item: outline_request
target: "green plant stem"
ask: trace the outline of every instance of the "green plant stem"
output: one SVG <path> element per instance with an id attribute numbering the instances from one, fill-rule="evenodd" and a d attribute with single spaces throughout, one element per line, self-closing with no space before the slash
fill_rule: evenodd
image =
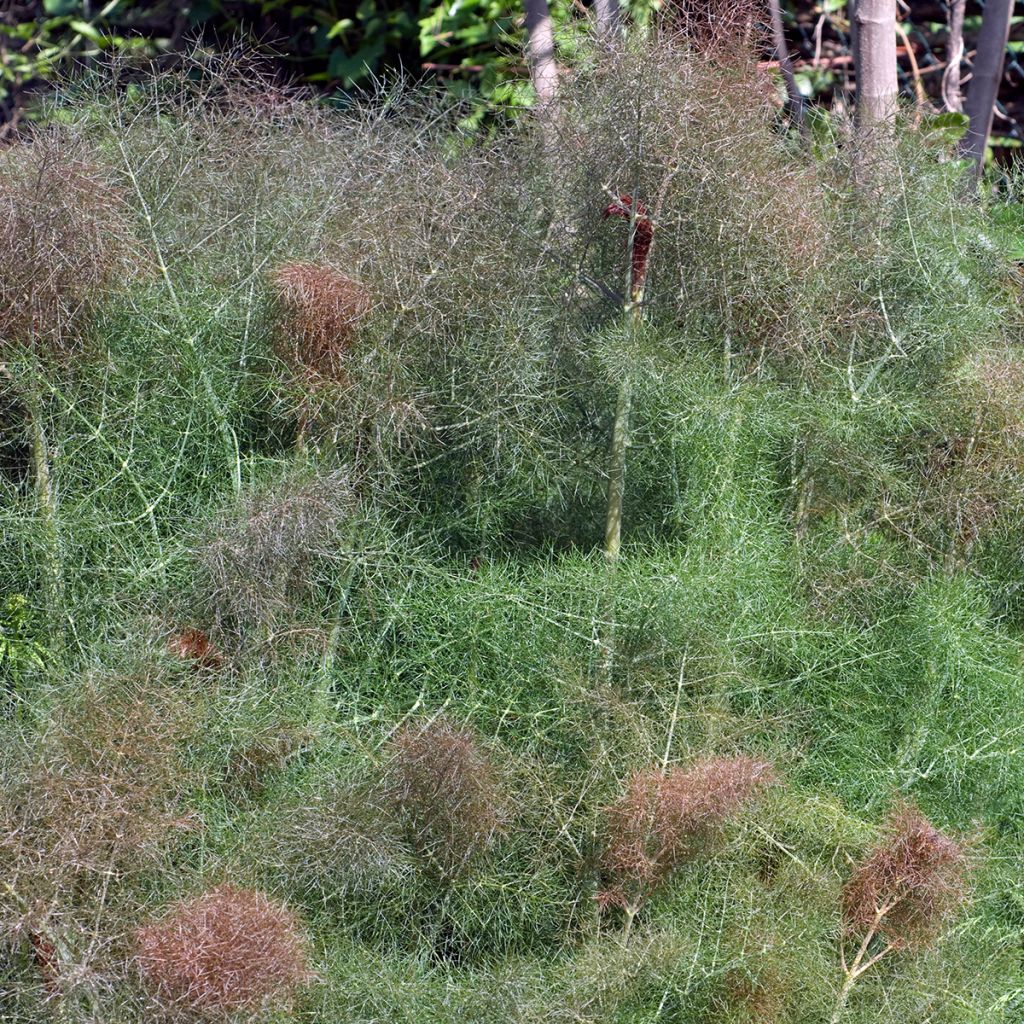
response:
<path id="1" fill-rule="evenodd" d="M 830 1020 L 830 1024 L 839 1024 L 846 1007 L 855 978 L 853 975 L 847 975 L 839 994 L 833 1014 Z"/>
<path id="2" fill-rule="evenodd" d="M 223 439 L 226 463 L 231 477 L 234 493 L 237 498 L 242 492 L 240 450 L 236 432 L 229 422 L 226 410 L 217 395 L 196 342 L 196 335 L 190 332 L 183 307 L 162 250 L 153 217 L 134 168 L 122 141 L 118 142 L 123 163 L 145 218 L 157 265 L 178 316 L 181 321 L 181 335 L 190 352 L 217 428 Z"/>
<path id="3" fill-rule="evenodd" d="M 868 948 L 878 932 L 879 925 L 884 917 L 897 903 L 894 902 L 876 910 L 874 920 L 863 939 L 853 962 L 848 967 L 843 958 L 843 967 L 845 974 L 844 982 L 839 992 L 834 1010 L 829 1024 L 839 1024 L 844 1012 L 854 985 L 860 976 L 894 948 L 893 943 L 889 943 L 877 954 L 865 960 Z"/>
<path id="4" fill-rule="evenodd" d="M 625 908 L 625 922 L 622 935 L 622 939 L 623 945 L 627 945 L 630 939 L 635 921 L 640 908 L 638 903 L 628 904 Z"/>
<path id="5" fill-rule="evenodd" d="M 612 570 L 617 565 L 620 553 L 627 456 L 632 405 L 632 382 L 627 369 L 619 389 L 609 455 L 608 480 L 608 494 L 605 525 L 604 550 L 605 559 Z M 614 662 L 614 598 L 610 594 L 606 601 L 604 635 L 601 645 L 600 679 L 606 683 L 610 681 Z M 631 349 L 642 322 L 643 283 L 633 289 L 632 300 L 623 307 L 627 318 L 629 343 Z"/>
<path id="6" fill-rule="evenodd" d="M 616 562 L 620 552 L 627 454 L 632 406 L 632 383 L 627 372 L 623 379 L 618 395 L 609 458 L 609 481 L 605 528 L 604 555 L 611 562 Z M 643 286 L 635 290 L 631 302 L 624 307 L 628 320 L 630 343 L 634 341 L 642 321 Z"/>
<path id="7" fill-rule="evenodd" d="M 31 461 L 34 490 L 42 524 L 43 567 L 46 610 L 53 632 L 50 647 L 57 654 L 62 650 L 63 623 L 65 611 L 62 564 L 56 500 L 47 440 L 43 422 L 41 404 L 35 397 L 30 403 L 28 412 L 31 441 Z"/>
<path id="8" fill-rule="evenodd" d="M 631 382 L 627 379 L 622 382 L 618 395 L 609 460 L 609 478 L 604 547 L 605 557 L 612 562 L 618 560 L 621 544 L 621 532 L 625 484 L 626 458 L 632 402 Z"/>

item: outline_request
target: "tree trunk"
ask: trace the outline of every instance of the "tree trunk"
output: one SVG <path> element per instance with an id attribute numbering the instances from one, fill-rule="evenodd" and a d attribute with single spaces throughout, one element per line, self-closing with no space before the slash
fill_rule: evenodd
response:
<path id="1" fill-rule="evenodd" d="M 524 0 L 525 18 L 527 33 L 527 55 L 531 77 L 538 99 L 538 105 L 542 110 L 550 105 L 556 95 L 558 80 L 558 72 L 555 55 L 553 25 L 548 7 L 547 0 Z"/>
<path id="2" fill-rule="evenodd" d="M 950 0 L 949 15 L 949 37 L 947 47 L 947 67 L 944 73 L 942 83 L 942 92 L 944 104 L 947 110 L 953 112 L 961 112 L 963 108 L 960 84 L 961 80 L 960 68 L 963 57 L 963 23 L 966 0 Z"/>
<path id="3" fill-rule="evenodd" d="M 969 119 L 969 128 L 960 146 L 961 155 L 975 162 L 975 176 L 980 175 L 993 119 L 993 113 L 1003 68 L 1014 0 L 989 0 L 985 5 L 975 58 L 964 111 Z"/>
<path id="4" fill-rule="evenodd" d="M 850 50 L 852 54 L 856 54 L 858 47 L 858 35 L 856 17 L 856 0 L 848 0 L 847 7 L 847 11 L 849 23 L 850 45 Z"/>
<path id="5" fill-rule="evenodd" d="M 598 35 L 602 38 L 611 38 L 618 32 L 621 22 L 621 12 L 618 0 L 595 0 L 593 5 L 596 16 Z"/>
<path id="6" fill-rule="evenodd" d="M 857 0 L 854 16 L 856 27 L 856 50 L 854 56 L 856 76 L 856 121 L 860 145 L 872 145 L 877 138 L 891 132 L 895 121 L 898 93 L 896 50 L 896 0 Z"/>
<path id="7" fill-rule="evenodd" d="M 786 86 L 790 120 L 800 128 L 801 132 L 805 131 L 804 102 L 796 82 L 786 40 L 780 0 L 769 0 L 774 45 L 780 69 Z"/>

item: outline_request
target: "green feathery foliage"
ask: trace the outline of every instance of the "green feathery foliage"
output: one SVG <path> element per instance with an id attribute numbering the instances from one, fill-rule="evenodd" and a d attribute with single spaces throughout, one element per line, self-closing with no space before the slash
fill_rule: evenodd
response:
<path id="1" fill-rule="evenodd" d="M 0 595 L 25 595 L 7 648 L 26 651 L 0 705 L 0 1002 L 5 1020 L 132 1022 L 183 1018 L 323 1022 L 818 1022 L 975 1024 L 1014 1020 L 1022 1001 L 1019 948 L 1024 919 L 1024 729 L 1019 552 L 1024 539 L 1019 284 L 990 210 L 963 202 L 957 167 L 905 127 L 885 197 L 857 198 L 843 132 L 812 156 L 788 138 L 753 63 L 700 51 L 676 36 L 633 48 L 584 51 L 547 124 L 522 121 L 482 139 L 461 134 L 459 105 L 398 86 L 338 113 L 245 80 L 245 70 L 202 63 L 119 90 L 100 84 L 62 96 L 49 134 L 2 153 L 0 279 L 63 283 L 37 310 L 57 322 L 1 318 Z M 843 905 L 858 865 L 874 864 L 912 803 L 915 827 L 969 868 L 917 942 L 898 942 L 844 993 L 843 950 L 869 929 Z M 70 196 L 29 268 L 21 191 L 41 146 L 94 169 L 117 207 Z M 622 382 L 632 391 L 621 554 L 612 565 L 602 555 L 611 421 Z M 624 323 L 636 227 L 601 215 L 626 194 L 645 204 L 652 226 L 641 317 Z M 625 912 L 608 871 L 651 882 Z M 49 489 L 36 487 L 31 428 L 45 437 Z M 35 343 L 58 327 L 76 340 L 74 360 Z M 631 779 L 662 780 L 629 804 Z"/>

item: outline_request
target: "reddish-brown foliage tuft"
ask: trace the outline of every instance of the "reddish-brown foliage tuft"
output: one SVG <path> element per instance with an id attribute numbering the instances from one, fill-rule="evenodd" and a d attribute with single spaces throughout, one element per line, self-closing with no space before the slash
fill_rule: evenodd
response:
<path id="1" fill-rule="evenodd" d="M 392 741 L 388 781 L 389 795 L 406 833 L 407 841 L 437 875 L 446 880 L 456 877 L 480 853 L 488 847 L 502 827 L 503 809 L 499 789 L 490 761 L 473 733 L 441 718 L 422 725 L 404 727 Z"/>
<path id="2" fill-rule="evenodd" d="M 214 670 L 222 667 L 224 658 L 205 631 L 191 626 L 171 633 L 166 644 L 170 653 L 181 660 L 194 662 L 198 668 Z"/>
<path id="3" fill-rule="evenodd" d="M 298 373 L 314 379 L 343 380 L 345 359 L 354 342 L 357 324 L 372 309 L 372 299 L 364 285 L 329 266 L 295 261 L 279 267 L 272 275 L 271 281 L 281 312 L 277 344 L 278 354 Z"/>
<path id="4" fill-rule="evenodd" d="M 59 977 L 59 965 L 56 952 L 56 947 L 52 940 L 42 933 L 34 931 L 28 931 L 28 938 L 32 951 L 34 961 L 40 973 L 46 990 L 51 993 L 56 991 Z"/>
<path id="5" fill-rule="evenodd" d="M 46 733 L 7 752 L 11 769 L 0 792 L 0 863 L 10 884 L 0 887 L 0 933 L 25 936 L 43 991 L 62 1000 L 81 985 L 103 985 L 122 974 L 126 963 L 125 902 L 119 895 L 131 892 L 139 877 L 163 866 L 176 840 L 199 823 L 187 800 L 197 785 L 180 758 L 197 725 L 197 702 L 184 699 L 180 681 L 168 686 L 143 674 L 118 679 L 79 683 L 81 692 L 53 711 Z"/>
<path id="6" fill-rule="evenodd" d="M 660 12 L 660 20 L 663 30 L 685 38 L 690 46 L 696 47 L 699 51 L 734 61 L 745 56 L 749 60 L 752 44 L 757 41 L 759 23 L 763 22 L 765 12 L 755 0 L 667 0 Z"/>
<path id="7" fill-rule="evenodd" d="M 101 687 L 89 685 L 55 722 L 49 736 L 33 753 L 35 759 L 27 771 L 23 791 L 11 792 L 9 818 L 0 829 L 0 859 L 15 865 L 28 894 L 42 902 L 69 888 L 79 890 L 150 863 L 162 856 L 170 840 L 195 824 L 180 802 L 187 785 L 179 755 L 195 726 L 195 708 L 147 680 L 129 679 Z"/>
<path id="8" fill-rule="evenodd" d="M 772 1024 L 785 1018 L 785 997 L 786 987 L 782 980 L 773 973 L 767 973 L 756 979 L 750 977 L 736 969 L 725 972 L 723 979 L 723 1007 L 730 1020 L 735 1020 L 737 1014 L 748 1024 Z"/>
<path id="9" fill-rule="evenodd" d="M 635 220 L 633 216 L 633 198 L 628 194 L 621 194 L 616 201 L 605 207 L 602 212 L 603 217 L 617 216 L 627 220 L 633 219 L 633 231 L 631 250 L 631 290 L 633 299 L 638 298 L 643 289 L 650 249 L 653 239 L 653 225 L 650 219 L 646 205 L 641 201 L 637 201 L 635 208 Z"/>
<path id="10" fill-rule="evenodd" d="M 290 477 L 275 485 L 252 492 L 239 507 L 226 512 L 197 553 L 210 587 L 211 610 L 221 643 L 229 643 L 250 629 L 268 625 L 293 610 L 295 600 L 311 591 L 324 577 L 324 567 L 334 564 L 345 549 L 354 499 L 348 476 L 340 471 Z"/>
<path id="11" fill-rule="evenodd" d="M 178 904 L 164 919 L 138 930 L 138 961 L 145 981 L 162 1001 L 197 1012 L 217 1014 L 256 1010 L 270 1003 L 289 1004 L 300 986 L 310 979 L 305 944 L 298 918 L 289 909 L 260 893 L 224 885 L 198 898 Z"/>
<path id="12" fill-rule="evenodd" d="M 923 485 L 921 510 L 926 523 L 933 519 L 947 531 L 964 552 L 1003 520 L 1016 519 L 1024 508 L 1024 402 L 1024 363 L 1012 352 L 984 352 L 973 356 L 965 368 L 964 391 L 953 393 L 952 422 L 934 444 L 920 467 Z"/>
<path id="13" fill-rule="evenodd" d="M 721 826 L 775 778 L 771 763 L 743 756 L 727 758 L 704 758 L 685 768 L 679 767 L 665 773 L 656 768 L 633 773 L 621 798 L 606 810 L 606 844 L 602 865 L 612 884 L 600 896 L 602 902 L 632 907 L 666 880 L 680 863 L 700 852 L 714 839 Z"/>
<path id="14" fill-rule="evenodd" d="M 913 805 L 907 804 L 897 808 L 889 818 L 884 839 L 856 869 L 843 890 L 843 914 L 849 932 L 867 932 L 873 929 L 883 933 L 892 945 L 909 946 L 926 943 L 965 899 L 968 856 L 964 846 L 938 829 Z"/>
<path id="15" fill-rule="evenodd" d="M 283 725 L 268 728 L 254 735 L 246 745 L 233 752 L 224 769 L 224 781 L 238 795 L 258 795 L 263 789 L 269 777 L 284 766 L 291 757 L 313 738 L 308 731 Z"/>
<path id="16" fill-rule="evenodd" d="M 104 291 L 123 279 L 138 254 L 130 232 L 130 212 L 121 192 L 89 155 L 51 136 L 42 135 L 36 141 L 9 147 L 0 161 L 0 347 L 13 343 L 51 352 L 72 352 L 82 339 L 86 317 Z"/>

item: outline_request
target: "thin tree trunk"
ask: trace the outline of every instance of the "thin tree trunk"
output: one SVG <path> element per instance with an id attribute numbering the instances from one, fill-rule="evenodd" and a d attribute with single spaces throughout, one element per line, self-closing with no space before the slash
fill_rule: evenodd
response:
<path id="1" fill-rule="evenodd" d="M 960 112 L 964 109 L 960 85 L 961 79 L 961 64 L 964 50 L 963 39 L 963 23 L 966 0 L 950 0 L 949 17 L 949 35 L 947 47 L 947 67 L 944 73 L 942 83 L 942 96 L 947 111 Z"/>
<path id="2" fill-rule="evenodd" d="M 898 102 L 898 91 L 896 49 L 896 0 L 857 0 L 854 16 L 856 27 L 856 50 L 854 56 L 856 75 L 856 121 L 860 143 L 871 145 L 879 136 L 889 133 L 894 125 Z"/>
<path id="3" fill-rule="evenodd" d="M 790 120 L 799 127 L 802 133 L 805 129 L 804 102 L 796 81 L 786 40 L 780 0 L 769 0 L 774 45 L 781 72 L 786 86 Z"/>
<path id="4" fill-rule="evenodd" d="M 961 154 L 975 162 L 975 176 L 980 175 L 993 119 L 993 113 L 1003 69 L 1013 7 L 1013 0 L 986 0 L 964 112 L 969 117 L 969 127 L 960 147 Z"/>
<path id="5" fill-rule="evenodd" d="M 596 16 L 598 35 L 603 38 L 613 37 L 618 31 L 621 24 L 621 12 L 619 0 L 594 0 L 594 9 Z"/>
<path id="6" fill-rule="evenodd" d="M 848 18 L 850 26 L 850 48 L 852 54 L 857 54 L 859 33 L 857 29 L 856 12 L 857 3 L 856 0 L 848 0 L 847 8 Z"/>
<path id="7" fill-rule="evenodd" d="M 898 108 L 898 89 L 896 51 L 896 0 L 857 0 L 854 16 L 857 48 L 854 55 L 856 144 L 853 159 L 854 184 L 872 215 L 885 208 L 880 203 L 889 188 L 893 170 L 896 116 Z"/>
<path id="8" fill-rule="evenodd" d="M 531 77 L 538 99 L 538 104 L 541 110 L 549 106 L 556 96 L 558 81 L 558 72 L 555 54 L 553 25 L 548 6 L 547 0 L 524 0 L 525 18 L 527 33 L 527 55 Z"/>

